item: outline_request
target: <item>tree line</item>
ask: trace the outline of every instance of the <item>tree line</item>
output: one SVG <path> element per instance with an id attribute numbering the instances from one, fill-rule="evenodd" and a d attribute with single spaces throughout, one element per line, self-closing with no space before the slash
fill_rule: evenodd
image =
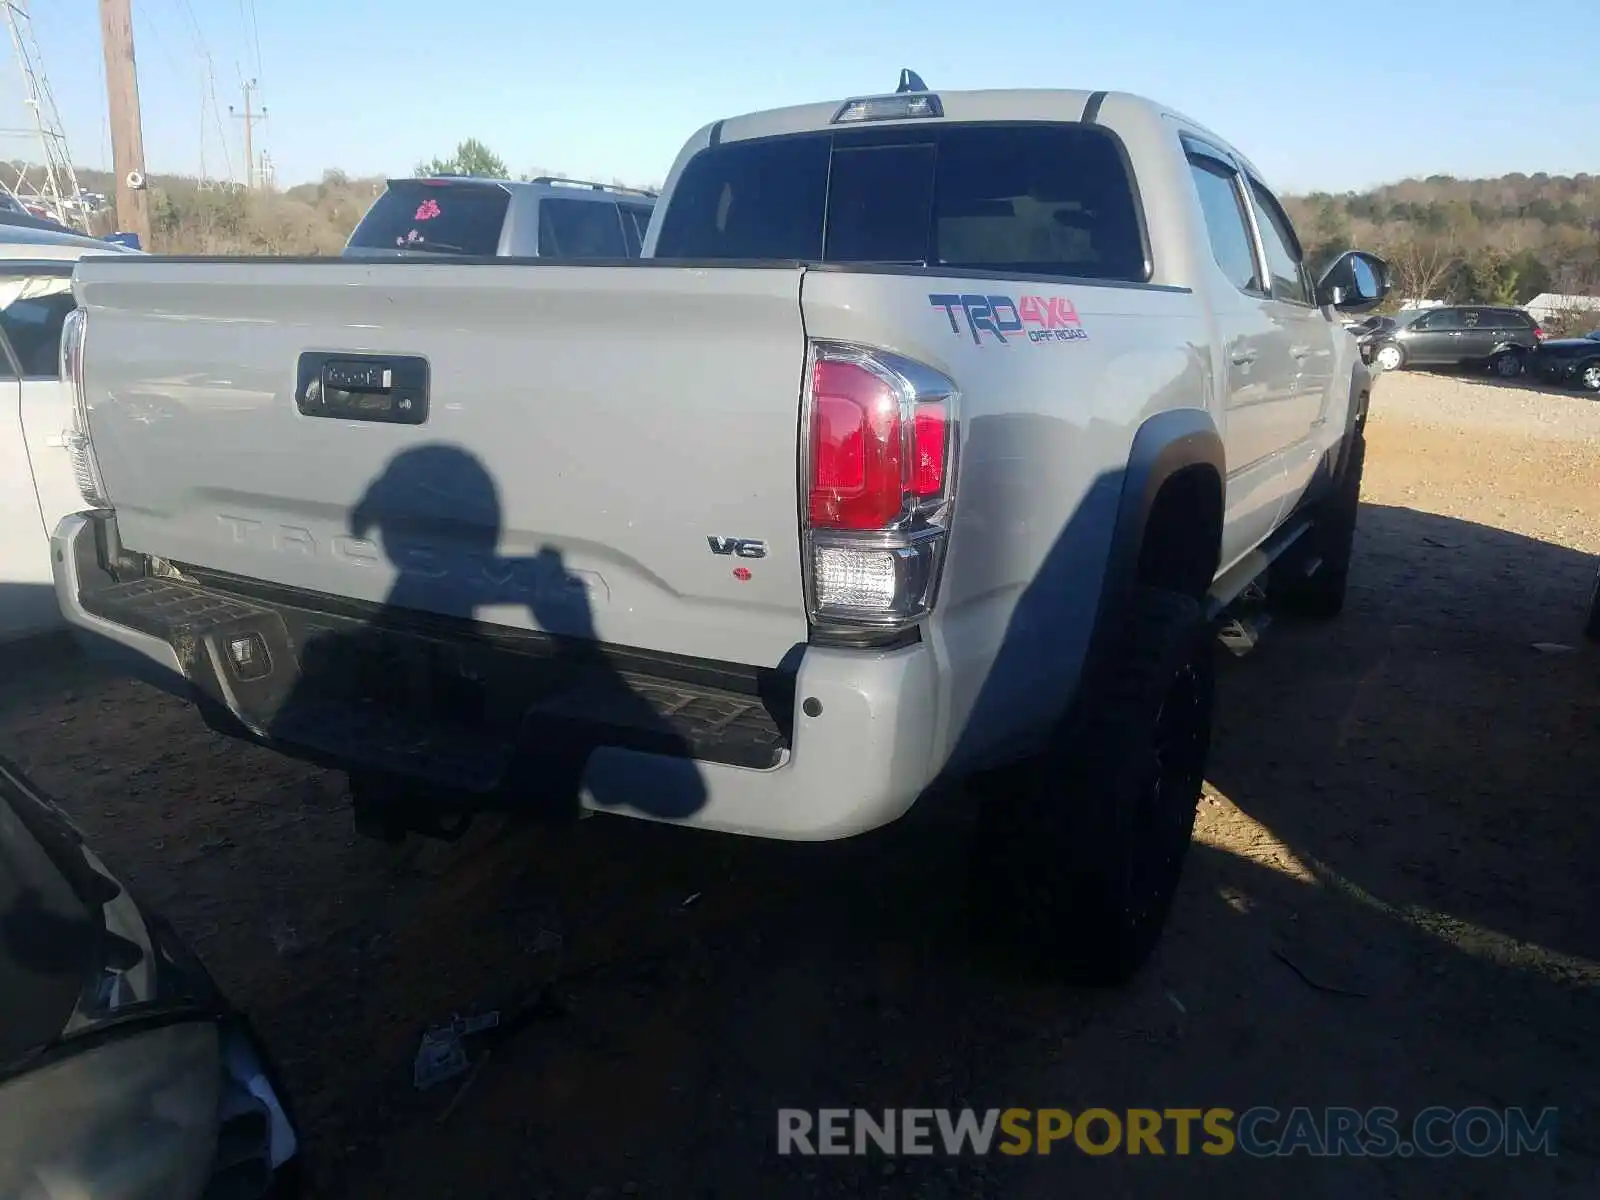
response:
<path id="1" fill-rule="evenodd" d="M 1438 176 L 1407 180 L 1363 191 L 1284 197 L 1313 268 L 1351 247 L 1373 250 L 1390 262 L 1395 282 L 1393 304 L 1404 298 L 1466 303 L 1524 304 L 1543 292 L 1600 296 L 1600 175 L 1554 176 L 1542 173 L 1475 180 Z M 352 179 L 339 170 L 328 170 L 320 181 L 269 193 L 201 186 L 197 180 L 174 177 L 152 178 L 153 248 L 164 252 L 334 254 L 383 186 L 381 178 Z M 507 162 L 480 140 L 468 138 L 449 154 L 415 165 L 417 175 L 459 174 L 513 178 Z M 80 184 L 111 194 L 115 184 L 104 171 L 80 170 Z M 535 167 L 521 178 L 562 175 L 558 171 Z M 115 217 L 108 212 L 99 219 L 109 228 Z"/>
<path id="2" fill-rule="evenodd" d="M 1408 180 L 1358 193 L 1316 193 L 1284 200 L 1314 266 L 1353 246 L 1383 255 L 1393 269 L 1396 298 L 1432 299 L 1459 303 L 1524 304 L 1543 292 L 1579 295 L 1600 294 L 1600 175 L 1557 176 L 1519 173 L 1479 181 L 1440 176 Z"/>

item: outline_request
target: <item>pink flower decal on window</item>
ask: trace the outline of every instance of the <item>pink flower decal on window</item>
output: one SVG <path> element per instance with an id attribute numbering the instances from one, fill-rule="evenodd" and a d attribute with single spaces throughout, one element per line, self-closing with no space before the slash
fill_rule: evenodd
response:
<path id="1" fill-rule="evenodd" d="M 440 215 L 441 210 L 436 200 L 429 198 L 420 205 L 416 211 L 414 220 L 424 221 L 436 218 Z"/>

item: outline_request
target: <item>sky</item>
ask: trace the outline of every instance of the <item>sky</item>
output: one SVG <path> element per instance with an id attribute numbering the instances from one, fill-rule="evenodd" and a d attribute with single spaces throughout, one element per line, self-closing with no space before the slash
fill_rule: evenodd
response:
<path id="1" fill-rule="evenodd" d="M 1355 190 L 1409 176 L 1600 172 L 1600 90 L 1578 69 L 1551 69 L 1551 60 L 1502 56 L 1506 6 L 1482 0 L 1372 7 L 1290 0 L 1012 0 L 806 0 L 802 3 L 694 0 L 132 0 L 147 169 L 152 173 L 198 173 L 242 173 L 240 83 L 256 76 L 269 115 L 256 134 L 272 157 L 279 186 L 317 179 L 327 167 L 358 175 L 403 174 L 469 136 L 485 141 L 518 174 L 538 167 L 586 178 L 660 183 L 685 137 L 709 120 L 777 106 L 893 90 L 901 66 L 915 69 L 931 88 L 1060 87 L 1134 91 L 1172 105 L 1235 143 L 1284 192 Z M 111 165 L 97 0 L 31 0 L 36 37 L 74 157 L 83 166 Z M 22 106 L 0 95 L 3 129 L 21 123 Z M 20 97 L 21 79 L 5 55 L 0 86 Z M 0 157 L 33 157 L 7 134 Z M 1518 46 L 1534 47 L 1527 22 L 1514 20 Z M 207 54 L 214 70 L 215 109 L 207 96 Z M 1562 43 L 1554 15 L 1548 50 Z"/>

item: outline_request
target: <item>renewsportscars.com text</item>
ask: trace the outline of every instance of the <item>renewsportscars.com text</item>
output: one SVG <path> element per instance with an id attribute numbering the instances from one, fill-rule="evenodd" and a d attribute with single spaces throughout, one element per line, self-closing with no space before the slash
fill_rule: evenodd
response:
<path id="1" fill-rule="evenodd" d="M 1222 1107 L 1112 1110 L 1107 1108 L 1067 1109 L 782 1109 L 778 1111 L 777 1148 L 781 1155 L 1049 1155 L 1053 1150 L 1097 1156 L 1111 1154 L 1282 1157 L 1410 1157 L 1556 1155 L 1558 1110 L 1430 1107 L 1406 1119 L 1394 1108 L 1300 1107 L 1285 1110 L 1262 1106 L 1240 1111 Z"/>

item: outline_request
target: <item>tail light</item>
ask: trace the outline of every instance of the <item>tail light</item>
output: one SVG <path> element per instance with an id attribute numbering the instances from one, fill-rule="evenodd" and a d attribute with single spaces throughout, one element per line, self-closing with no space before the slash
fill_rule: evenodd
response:
<path id="1" fill-rule="evenodd" d="M 71 427 L 65 431 L 65 440 L 77 486 L 86 505 L 95 509 L 111 509 L 90 437 L 86 388 L 83 376 L 83 359 L 86 330 L 86 311 L 80 308 L 68 314 L 64 322 L 60 346 L 59 375 L 61 383 L 72 390 Z"/>
<path id="2" fill-rule="evenodd" d="M 806 500 L 805 544 L 808 606 L 816 626 L 894 630 L 908 627 L 932 611 L 947 543 L 959 438 L 956 410 L 958 394 L 952 381 L 932 368 L 891 353 L 841 343 L 814 342 L 808 367 L 802 484 Z"/>
<path id="3" fill-rule="evenodd" d="M 1546 339 L 1547 333 L 1543 330 L 1542 326 L 1535 325 L 1533 332 L 1536 341 L 1542 341 Z"/>

